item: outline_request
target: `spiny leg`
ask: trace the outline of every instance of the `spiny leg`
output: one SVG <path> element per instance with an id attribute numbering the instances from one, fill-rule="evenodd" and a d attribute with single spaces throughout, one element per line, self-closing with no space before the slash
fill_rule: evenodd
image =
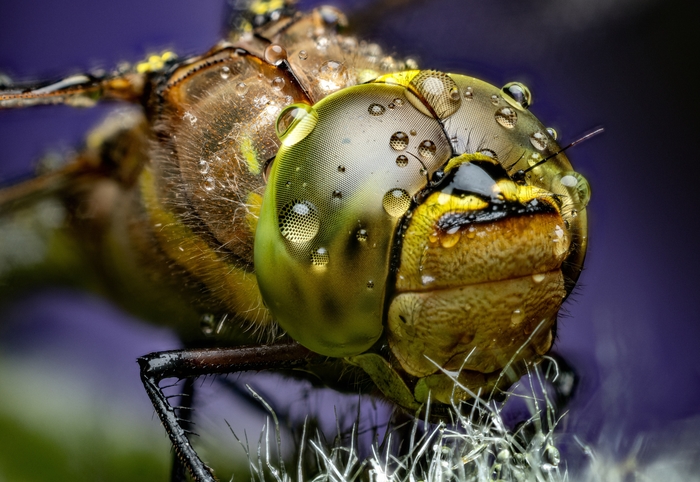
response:
<path id="1" fill-rule="evenodd" d="M 186 378 L 181 392 L 178 396 L 179 398 L 179 406 L 173 408 L 179 412 L 178 416 L 180 420 L 180 424 L 185 430 L 189 430 L 192 425 L 193 408 L 195 391 L 194 378 Z M 187 469 L 175 451 L 173 451 L 171 474 L 171 482 L 187 482 Z"/>
<path id="2" fill-rule="evenodd" d="M 212 482 L 216 480 L 210 468 L 203 463 L 188 440 L 189 431 L 182 426 L 183 419 L 178 416 L 159 386 L 160 381 L 166 378 L 190 378 L 205 375 L 265 370 L 290 369 L 304 366 L 315 361 L 322 361 L 322 357 L 295 343 L 228 348 L 190 349 L 153 353 L 139 359 L 142 382 L 151 401 L 172 442 L 175 452 L 175 456 L 179 458 L 197 482 Z"/>

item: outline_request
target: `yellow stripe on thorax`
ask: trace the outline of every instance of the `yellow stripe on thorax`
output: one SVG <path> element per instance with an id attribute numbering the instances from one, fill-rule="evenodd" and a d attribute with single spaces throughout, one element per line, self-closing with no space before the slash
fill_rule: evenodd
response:
<path id="1" fill-rule="evenodd" d="M 252 322 L 262 325 L 270 323 L 271 319 L 268 311 L 263 305 L 255 274 L 228 262 L 211 247 L 178 219 L 176 215 L 162 206 L 156 194 L 152 172 L 145 168 L 140 177 L 140 186 L 146 209 L 153 224 L 159 228 L 153 229 L 160 246 L 169 258 L 185 269 L 189 273 L 206 285 L 212 294 L 221 301 L 228 310 Z"/>

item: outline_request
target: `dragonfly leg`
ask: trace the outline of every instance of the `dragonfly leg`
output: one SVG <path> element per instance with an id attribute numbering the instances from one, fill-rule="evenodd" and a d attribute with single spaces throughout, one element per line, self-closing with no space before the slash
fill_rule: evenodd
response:
<path id="1" fill-rule="evenodd" d="M 167 378 L 185 379 L 206 375 L 265 370 L 290 369 L 305 366 L 311 362 L 320 360 L 322 357 L 295 343 L 278 343 L 280 344 L 226 348 L 188 349 L 154 353 L 139 358 L 142 382 L 151 401 L 173 444 L 175 455 L 189 471 L 196 482 L 216 482 L 211 469 L 203 463 L 189 441 L 188 436 L 189 431 L 183 427 L 183 420 L 186 425 L 189 420 L 180 418 L 176 412 L 176 408 L 170 404 L 159 385 L 160 381 Z"/>

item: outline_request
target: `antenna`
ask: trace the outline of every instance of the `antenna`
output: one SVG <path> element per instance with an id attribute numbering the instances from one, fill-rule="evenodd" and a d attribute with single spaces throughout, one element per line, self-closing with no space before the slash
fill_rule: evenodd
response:
<path id="1" fill-rule="evenodd" d="M 546 158 L 540 161 L 535 164 L 524 170 L 519 170 L 512 176 L 515 181 L 523 180 L 525 175 L 530 171 L 539 166 L 545 163 L 549 160 L 555 157 L 561 153 L 574 146 L 604 132 L 604 128 L 600 127 L 589 133 L 577 139 Z"/>

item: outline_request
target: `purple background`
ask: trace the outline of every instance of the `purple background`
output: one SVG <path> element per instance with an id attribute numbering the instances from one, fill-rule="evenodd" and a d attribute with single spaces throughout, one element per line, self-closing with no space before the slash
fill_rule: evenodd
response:
<path id="1" fill-rule="evenodd" d="M 700 414 L 700 316 L 696 225 L 700 219 L 696 185 L 700 172 L 697 140 L 699 119 L 697 79 L 690 72 L 697 60 L 699 43 L 696 28 L 699 6 L 691 1 L 629 0 L 610 2 L 601 0 L 493 2 L 433 0 L 375 14 L 372 24 L 359 26 L 388 49 L 418 57 L 421 67 L 466 73 L 500 85 L 515 79 L 527 83 L 534 95 L 533 111 L 546 124 L 557 128 L 563 144 L 602 124 L 606 134 L 573 149 L 569 154 L 576 168 L 588 178 L 593 188 L 588 262 L 576 293 L 567 304 L 555 349 L 580 370 L 582 386 L 562 427 L 603 452 L 627 456 L 637 435 L 644 435 L 651 454 L 656 440 L 663 440 L 670 427 L 690 427 Z M 3 6 L 0 18 L 0 70 L 16 79 L 50 78 L 97 67 L 110 67 L 123 60 L 137 61 L 150 51 L 171 48 L 182 54 L 204 52 L 221 36 L 225 2 L 72 0 L 34 5 L 18 2 Z M 107 376 L 111 393 L 130 391 L 150 412 L 140 390 L 134 358 L 144 353 L 178 346 L 170 334 L 124 318 L 112 307 L 87 295 L 63 292 L 37 293 L 0 313 L 3 319 L 2 350 L 27 356 L 68 357 L 70 367 L 88 365 L 96 380 Z M 46 149 L 78 145 L 87 129 L 106 114 L 108 107 L 85 110 L 52 107 L 0 112 L 0 180 L 28 173 L 32 164 Z"/>

